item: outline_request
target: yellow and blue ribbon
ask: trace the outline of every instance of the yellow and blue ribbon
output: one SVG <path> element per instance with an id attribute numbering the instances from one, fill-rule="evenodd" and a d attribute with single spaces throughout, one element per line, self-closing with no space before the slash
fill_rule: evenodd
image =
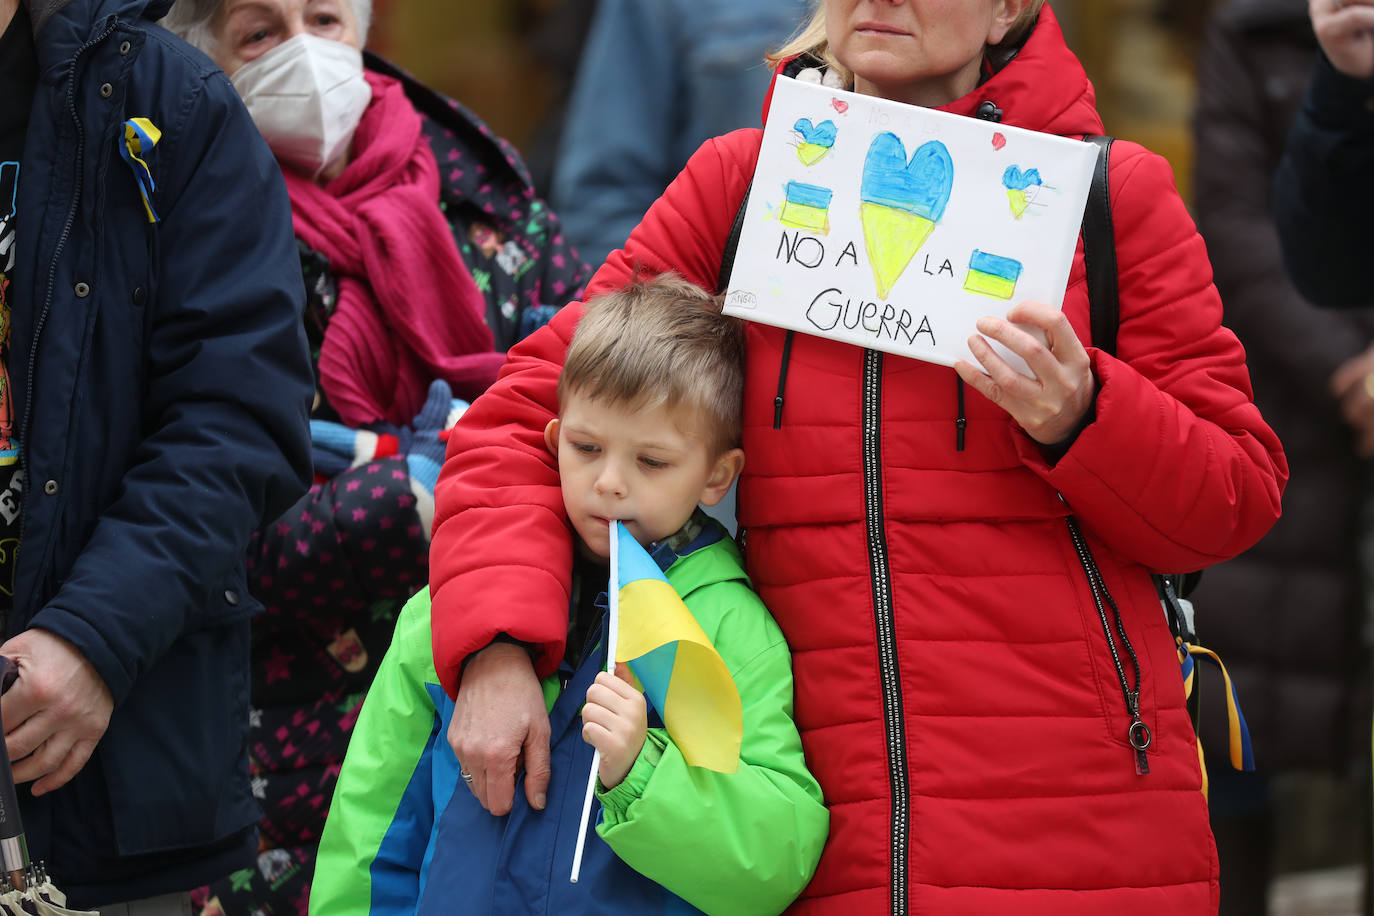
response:
<path id="1" fill-rule="evenodd" d="M 152 205 L 152 196 L 156 188 L 150 169 L 143 157 L 148 155 L 160 140 L 161 132 L 148 118 L 133 118 L 125 121 L 123 125 L 123 134 L 120 152 L 121 156 L 130 167 L 134 174 L 149 222 L 156 223 L 159 219 Z"/>
<path id="2" fill-rule="evenodd" d="M 1215 652 L 1204 647 L 1192 645 L 1179 638 L 1177 642 L 1179 659 L 1184 683 L 1185 698 L 1191 697 L 1196 677 L 1196 659 L 1208 660 L 1214 663 L 1220 671 L 1225 685 L 1228 722 L 1230 762 L 1235 770 L 1249 772 L 1255 769 L 1251 739 L 1247 724 L 1240 707 L 1235 687 L 1224 665 Z M 1208 779 L 1200 742 L 1198 746 L 1199 762 L 1202 767 L 1203 793 L 1207 795 Z"/>

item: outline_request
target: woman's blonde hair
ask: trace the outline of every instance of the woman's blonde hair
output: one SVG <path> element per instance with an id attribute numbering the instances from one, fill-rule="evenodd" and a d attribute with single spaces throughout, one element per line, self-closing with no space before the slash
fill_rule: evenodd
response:
<path id="1" fill-rule="evenodd" d="M 722 314 L 720 300 L 671 271 L 589 300 L 567 352 L 558 387 L 560 408 L 572 394 L 605 403 L 636 409 L 696 410 L 704 420 L 702 434 L 717 455 L 740 444 L 743 385 L 744 333 L 741 320 Z"/>
<path id="2" fill-rule="evenodd" d="M 830 51 L 826 31 L 825 0 L 817 0 L 816 7 L 811 18 L 791 39 L 780 48 L 766 56 L 766 60 L 774 69 L 783 61 L 799 55 L 809 55 L 824 62 L 831 71 L 840 77 L 843 85 L 847 87 L 853 87 L 853 74 L 838 61 Z M 1008 29 L 999 46 L 1016 46 L 1029 34 L 1046 0 L 1032 0 Z"/>

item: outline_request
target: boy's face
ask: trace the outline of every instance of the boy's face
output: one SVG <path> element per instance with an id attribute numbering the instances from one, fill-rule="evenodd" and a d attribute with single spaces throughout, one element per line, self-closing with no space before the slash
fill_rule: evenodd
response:
<path id="1" fill-rule="evenodd" d="M 743 465 L 743 451 L 734 448 L 718 455 L 705 432 L 704 413 L 696 409 L 638 408 L 589 399 L 574 392 L 567 395 L 561 418 L 550 421 L 545 432 L 546 443 L 558 460 L 564 504 L 573 527 L 592 555 L 609 560 L 609 520 L 619 519 L 640 544 L 647 545 L 677 532 L 699 503 L 714 505 L 724 496 Z"/>

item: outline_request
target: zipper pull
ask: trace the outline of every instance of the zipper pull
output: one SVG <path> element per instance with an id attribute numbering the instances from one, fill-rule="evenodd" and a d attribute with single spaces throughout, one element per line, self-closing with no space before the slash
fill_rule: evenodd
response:
<path id="1" fill-rule="evenodd" d="M 1135 751 L 1137 775 L 1148 775 L 1150 771 L 1146 751 L 1152 742 L 1152 733 L 1147 724 L 1143 722 L 1139 710 L 1139 691 L 1131 691 L 1128 697 L 1128 706 L 1132 719 L 1128 732 L 1128 741 Z"/>

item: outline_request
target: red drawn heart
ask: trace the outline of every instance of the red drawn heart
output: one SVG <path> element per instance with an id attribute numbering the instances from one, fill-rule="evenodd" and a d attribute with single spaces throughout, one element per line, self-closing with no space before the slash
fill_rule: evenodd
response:
<path id="1" fill-rule="evenodd" d="M 834 97 L 831 102 L 832 107 L 839 113 L 844 114 L 849 108 L 849 103 L 843 100 Z"/>
<path id="2" fill-rule="evenodd" d="M 997 150 L 1001 150 L 1006 144 L 1006 137 L 1000 132 L 996 132 L 992 138 L 992 145 Z"/>

